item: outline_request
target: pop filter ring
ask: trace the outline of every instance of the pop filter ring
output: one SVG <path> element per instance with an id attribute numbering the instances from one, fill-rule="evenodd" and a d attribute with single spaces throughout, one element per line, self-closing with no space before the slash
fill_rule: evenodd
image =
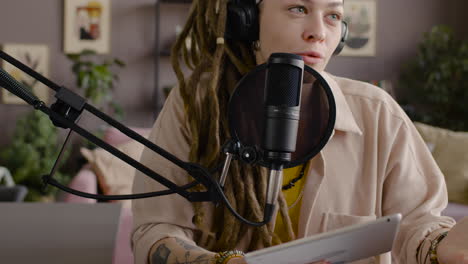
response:
<path id="1" fill-rule="evenodd" d="M 336 117 L 336 106 L 333 94 L 331 88 L 322 75 L 321 75 L 311 67 L 304 65 L 304 71 L 312 75 L 321 85 L 326 95 L 328 104 L 328 121 L 326 127 L 322 136 L 318 142 L 309 153 L 303 156 L 284 164 L 284 168 L 289 168 L 304 164 L 318 154 L 326 144 L 332 135 L 334 129 Z M 256 154 L 260 157 L 255 164 L 268 168 L 269 164 L 265 163 L 262 158 L 263 154 L 259 146 L 244 145 L 242 141 L 239 137 L 234 124 L 235 114 L 233 108 L 233 101 L 236 96 L 239 89 L 246 80 L 250 80 L 251 76 L 267 69 L 267 64 L 265 63 L 255 67 L 254 69 L 242 77 L 230 98 L 228 106 L 228 120 L 230 133 L 233 140 L 239 142 L 242 147 L 254 148 L 260 151 Z"/>

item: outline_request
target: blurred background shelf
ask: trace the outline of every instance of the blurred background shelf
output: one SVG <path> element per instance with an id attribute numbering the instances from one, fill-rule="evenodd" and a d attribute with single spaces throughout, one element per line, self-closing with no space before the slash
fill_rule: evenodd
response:
<path id="1" fill-rule="evenodd" d="M 169 14 L 178 14 L 180 21 L 183 17 L 185 19 L 192 0 L 158 0 L 155 5 L 155 34 L 156 38 L 155 45 L 155 70 L 154 74 L 155 82 L 155 88 L 153 96 L 154 100 L 154 110 L 153 110 L 155 117 L 157 117 L 165 101 L 165 94 L 162 88 L 175 84 L 176 80 L 172 73 L 168 73 L 168 69 L 172 70 L 170 63 L 171 46 L 175 40 L 177 33 L 177 27 L 182 27 L 183 23 L 181 22 L 168 21 L 168 18 L 172 18 Z M 171 6 L 174 4 L 181 5 L 179 6 Z M 166 9 L 171 9 L 167 14 Z M 160 12 L 163 8 L 165 12 Z"/>

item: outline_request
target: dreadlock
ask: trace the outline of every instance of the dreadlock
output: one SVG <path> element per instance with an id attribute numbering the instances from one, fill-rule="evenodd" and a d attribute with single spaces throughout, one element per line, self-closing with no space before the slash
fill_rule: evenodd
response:
<path id="1" fill-rule="evenodd" d="M 236 41 L 224 41 L 224 36 L 227 13 L 227 0 L 194 0 L 186 23 L 172 49 L 172 64 L 177 77 L 181 95 L 183 99 L 186 121 L 192 136 L 189 157 L 190 161 L 201 164 L 206 167 L 211 168 L 220 162 L 220 146 L 230 137 L 227 119 L 227 108 L 229 97 L 232 93 L 238 80 L 255 66 L 255 55 L 248 44 Z M 235 210 L 245 217 L 254 221 L 262 221 L 267 181 L 267 174 L 264 168 L 247 166 L 234 161 L 231 166 L 225 186 L 225 193 Z M 241 223 L 224 207 L 215 208 L 213 227 L 208 227 L 211 231 L 211 242 L 201 246 L 214 251 L 220 251 L 233 249 L 245 233 L 249 227 Z M 273 240 L 277 241 L 270 226 L 254 227 L 252 239 L 249 246 L 249 250 L 270 246 Z M 195 215 L 194 222 L 202 231 L 206 215 L 200 203 L 194 203 Z M 286 217 L 285 223 L 289 223 L 288 230 L 292 230 L 291 224 L 282 195 L 280 195 L 281 216 Z M 182 71 L 181 60 L 192 71 L 186 79 Z M 205 78 L 209 80 L 207 85 L 200 85 Z M 187 46 L 187 39 L 191 39 L 191 45 Z"/>

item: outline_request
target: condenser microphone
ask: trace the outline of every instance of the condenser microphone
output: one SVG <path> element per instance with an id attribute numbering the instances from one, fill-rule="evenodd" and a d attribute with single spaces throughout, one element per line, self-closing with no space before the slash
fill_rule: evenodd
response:
<path id="1" fill-rule="evenodd" d="M 296 151 L 296 143 L 299 125 L 301 94 L 303 80 L 304 62 L 301 56 L 287 53 L 273 53 L 268 60 L 267 65 L 266 78 L 264 96 L 264 113 L 263 136 L 261 147 L 263 151 L 263 159 L 268 164 L 269 172 L 266 198 L 265 215 L 265 219 L 270 219 L 274 211 L 274 205 L 281 189 L 283 174 L 283 168 L 285 164 L 291 161 L 291 153 Z"/>

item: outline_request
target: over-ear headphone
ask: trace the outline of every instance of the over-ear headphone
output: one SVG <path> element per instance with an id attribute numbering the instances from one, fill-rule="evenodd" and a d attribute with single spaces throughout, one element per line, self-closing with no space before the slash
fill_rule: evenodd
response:
<path id="1" fill-rule="evenodd" d="M 255 0 L 229 0 L 227 8 L 227 17 L 225 35 L 226 38 L 250 43 L 259 39 L 259 30 L 258 7 Z"/>
<path id="2" fill-rule="evenodd" d="M 256 41 L 259 37 L 259 26 L 258 7 L 255 0 L 229 0 L 227 8 L 227 17 L 225 35 L 226 39 L 232 39 L 249 43 Z M 340 53 L 344 47 L 348 34 L 348 25 L 344 20 L 342 23 L 342 32 L 340 42 L 333 54 L 336 55 Z"/>
<path id="3" fill-rule="evenodd" d="M 345 46 L 349 31 L 348 30 L 348 25 L 346 21 L 342 21 L 342 27 L 341 38 L 339 43 L 333 54 L 333 55 L 337 55 L 342 51 Z"/>

